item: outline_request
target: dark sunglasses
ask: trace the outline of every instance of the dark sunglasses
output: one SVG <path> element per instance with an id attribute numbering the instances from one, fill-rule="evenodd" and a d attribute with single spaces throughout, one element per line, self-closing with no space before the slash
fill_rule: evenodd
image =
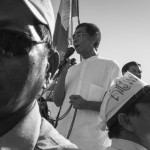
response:
<path id="1" fill-rule="evenodd" d="M 0 55 L 9 56 L 20 56 L 27 55 L 30 51 L 33 46 L 37 44 L 47 43 L 47 41 L 45 39 L 41 41 L 36 41 L 32 40 L 30 36 L 25 34 L 26 33 L 17 32 L 19 31 L 4 30 L 0 30 Z"/>

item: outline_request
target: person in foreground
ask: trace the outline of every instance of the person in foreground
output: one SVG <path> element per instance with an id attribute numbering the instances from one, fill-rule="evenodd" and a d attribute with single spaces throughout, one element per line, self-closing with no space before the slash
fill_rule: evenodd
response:
<path id="1" fill-rule="evenodd" d="M 67 111 L 70 106 L 73 106 L 70 111 L 65 118 L 58 122 L 57 130 L 63 135 L 68 138 L 80 148 L 84 150 L 94 150 L 103 149 L 105 145 L 109 145 L 111 141 L 107 138 L 107 132 L 102 132 L 97 128 L 99 117 L 99 113 L 102 99 L 105 93 L 109 87 L 112 81 L 117 77 L 121 75 L 120 69 L 118 65 L 115 61 L 102 58 L 99 57 L 97 53 L 98 48 L 101 38 L 101 34 L 99 28 L 95 24 L 89 23 L 80 23 L 76 28 L 73 38 L 74 47 L 77 53 L 82 56 L 82 61 L 78 64 L 74 65 L 68 69 L 69 65 L 69 60 L 59 77 L 56 85 L 54 89 L 54 101 L 57 106 L 62 106 L 60 116 L 62 116 Z M 76 115 L 72 129 L 71 123 L 76 113 Z"/>
<path id="2" fill-rule="evenodd" d="M 149 150 L 150 148 L 150 85 L 149 85 L 138 78 L 128 71 L 123 77 L 116 79 L 105 96 L 101 106 L 100 117 L 101 118 L 100 127 L 103 130 L 108 130 L 108 134 L 110 139 L 112 139 L 112 145 L 105 150 Z"/>
<path id="3" fill-rule="evenodd" d="M 122 73 L 123 75 L 128 71 L 135 75 L 136 76 L 141 79 L 142 70 L 141 65 L 142 64 L 140 64 L 135 61 L 133 61 L 126 63 L 122 68 Z"/>
<path id="4" fill-rule="evenodd" d="M 45 79 L 49 78 L 49 74 L 53 75 L 57 68 L 59 61 L 59 54 L 51 49 L 52 37 L 54 25 L 54 19 L 53 10 L 51 6 L 51 2 L 48 0 L 0 0 L 0 149 L 19 150 L 38 150 L 40 149 L 45 150 L 68 150 L 77 149 L 77 146 L 66 139 L 62 136 L 54 129 L 50 123 L 40 116 L 38 103 L 35 98 L 41 89 L 45 82 Z"/>

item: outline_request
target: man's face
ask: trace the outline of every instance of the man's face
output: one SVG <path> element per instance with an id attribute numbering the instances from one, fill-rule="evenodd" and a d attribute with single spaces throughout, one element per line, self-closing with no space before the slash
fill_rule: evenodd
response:
<path id="1" fill-rule="evenodd" d="M 7 114 L 8 113 L 15 111 L 24 105 L 24 104 L 32 102 L 35 97 L 41 88 L 43 84 L 45 77 L 45 72 L 47 65 L 47 58 L 43 52 L 44 50 L 44 44 L 36 44 L 29 49 L 29 53 L 26 55 L 20 55 L 12 56 L 6 53 L 2 53 L 2 49 L 0 44 L 0 117 L 3 116 L 3 113 Z M 31 35 L 31 40 L 37 41 L 41 40 L 35 29 L 33 25 L 34 16 L 32 15 L 28 9 L 24 4 L 24 3 L 18 0 L 0 0 L 0 32 L 3 30 L 7 30 L 23 34 L 27 34 Z M 14 42 L 13 44 L 18 44 L 20 43 L 15 43 L 17 41 L 11 41 Z M 21 52 L 25 49 L 20 49 Z"/>
<path id="2" fill-rule="evenodd" d="M 128 71 L 135 75 L 136 76 L 141 79 L 141 75 L 142 71 L 140 66 L 136 65 L 133 65 L 129 67 Z"/>
<path id="3" fill-rule="evenodd" d="M 75 49 L 77 53 L 83 56 L 90 52 L 90 49 L 91 51 L 93 47 L 91 47 L 93 42 L 93 41 L 92 37 L 88 34 L 85 27 L 80 27 L 78 28 L 77 28 L 73 36 L 73 42 Z"/>

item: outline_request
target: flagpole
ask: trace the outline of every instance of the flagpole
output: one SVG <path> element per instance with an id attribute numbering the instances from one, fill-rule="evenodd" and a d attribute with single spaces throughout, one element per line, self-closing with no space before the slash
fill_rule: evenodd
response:
<path id="1" fill-rule="evenodd" d="M 80 24 L 79 11 L 79 1 L 77 0 L 77 4 L 78 16 L 77 14 L 78 20 L 78 24 Z"/>
<path id="2" fill-rule="evenodd" d="M 73 45 L 72 37 L 73 33 L 73 25 L 72 12 L 72 0 L 70 0 L 70 14 L 68 15 L 70 15 L 69 19 L 70 17 L 69 22 L 69 26 L 68 39 L 69 43 L 68 41 L 69 44 L 68 47 L 70 47 L 70 45 Z"/>
<path id="3" fill-rule="evenodd" d="M 72 121 L 68 132 L 67 138 L 68 140 L 72 131 L 75 120 L 77 112 L 77 109 L 75 109 Z"/>

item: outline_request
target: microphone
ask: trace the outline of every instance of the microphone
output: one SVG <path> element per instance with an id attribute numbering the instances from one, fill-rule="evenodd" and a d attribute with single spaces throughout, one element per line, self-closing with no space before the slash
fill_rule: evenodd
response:
<path id="1" fill-rule="evenodd" d="M 66 63 L 66 59 L 70 57 L 75 51 L 76 50 L 72 47 L 68 47 L 70 48 L 67 48 L 66 53 L 64 56 L 64 60 L 62 62 L 59 67 L 59 69 L 63 67 Z"/>
<path id="2" fill-rule="evenodd" d="M 68 47 L 70 48 L 67 48 L 66 53 L 64 57 L 64 60 L 70 57 L 75 51 L 76 50 L 72 47 Z"/>
<path id="3" fill-rule="evenodd" d="M 73 57 L 71 60 L 71 66 L 75 65 L 76 63 L 77 65 L 76 61 L 75 57 L 74 59 Z"/>

